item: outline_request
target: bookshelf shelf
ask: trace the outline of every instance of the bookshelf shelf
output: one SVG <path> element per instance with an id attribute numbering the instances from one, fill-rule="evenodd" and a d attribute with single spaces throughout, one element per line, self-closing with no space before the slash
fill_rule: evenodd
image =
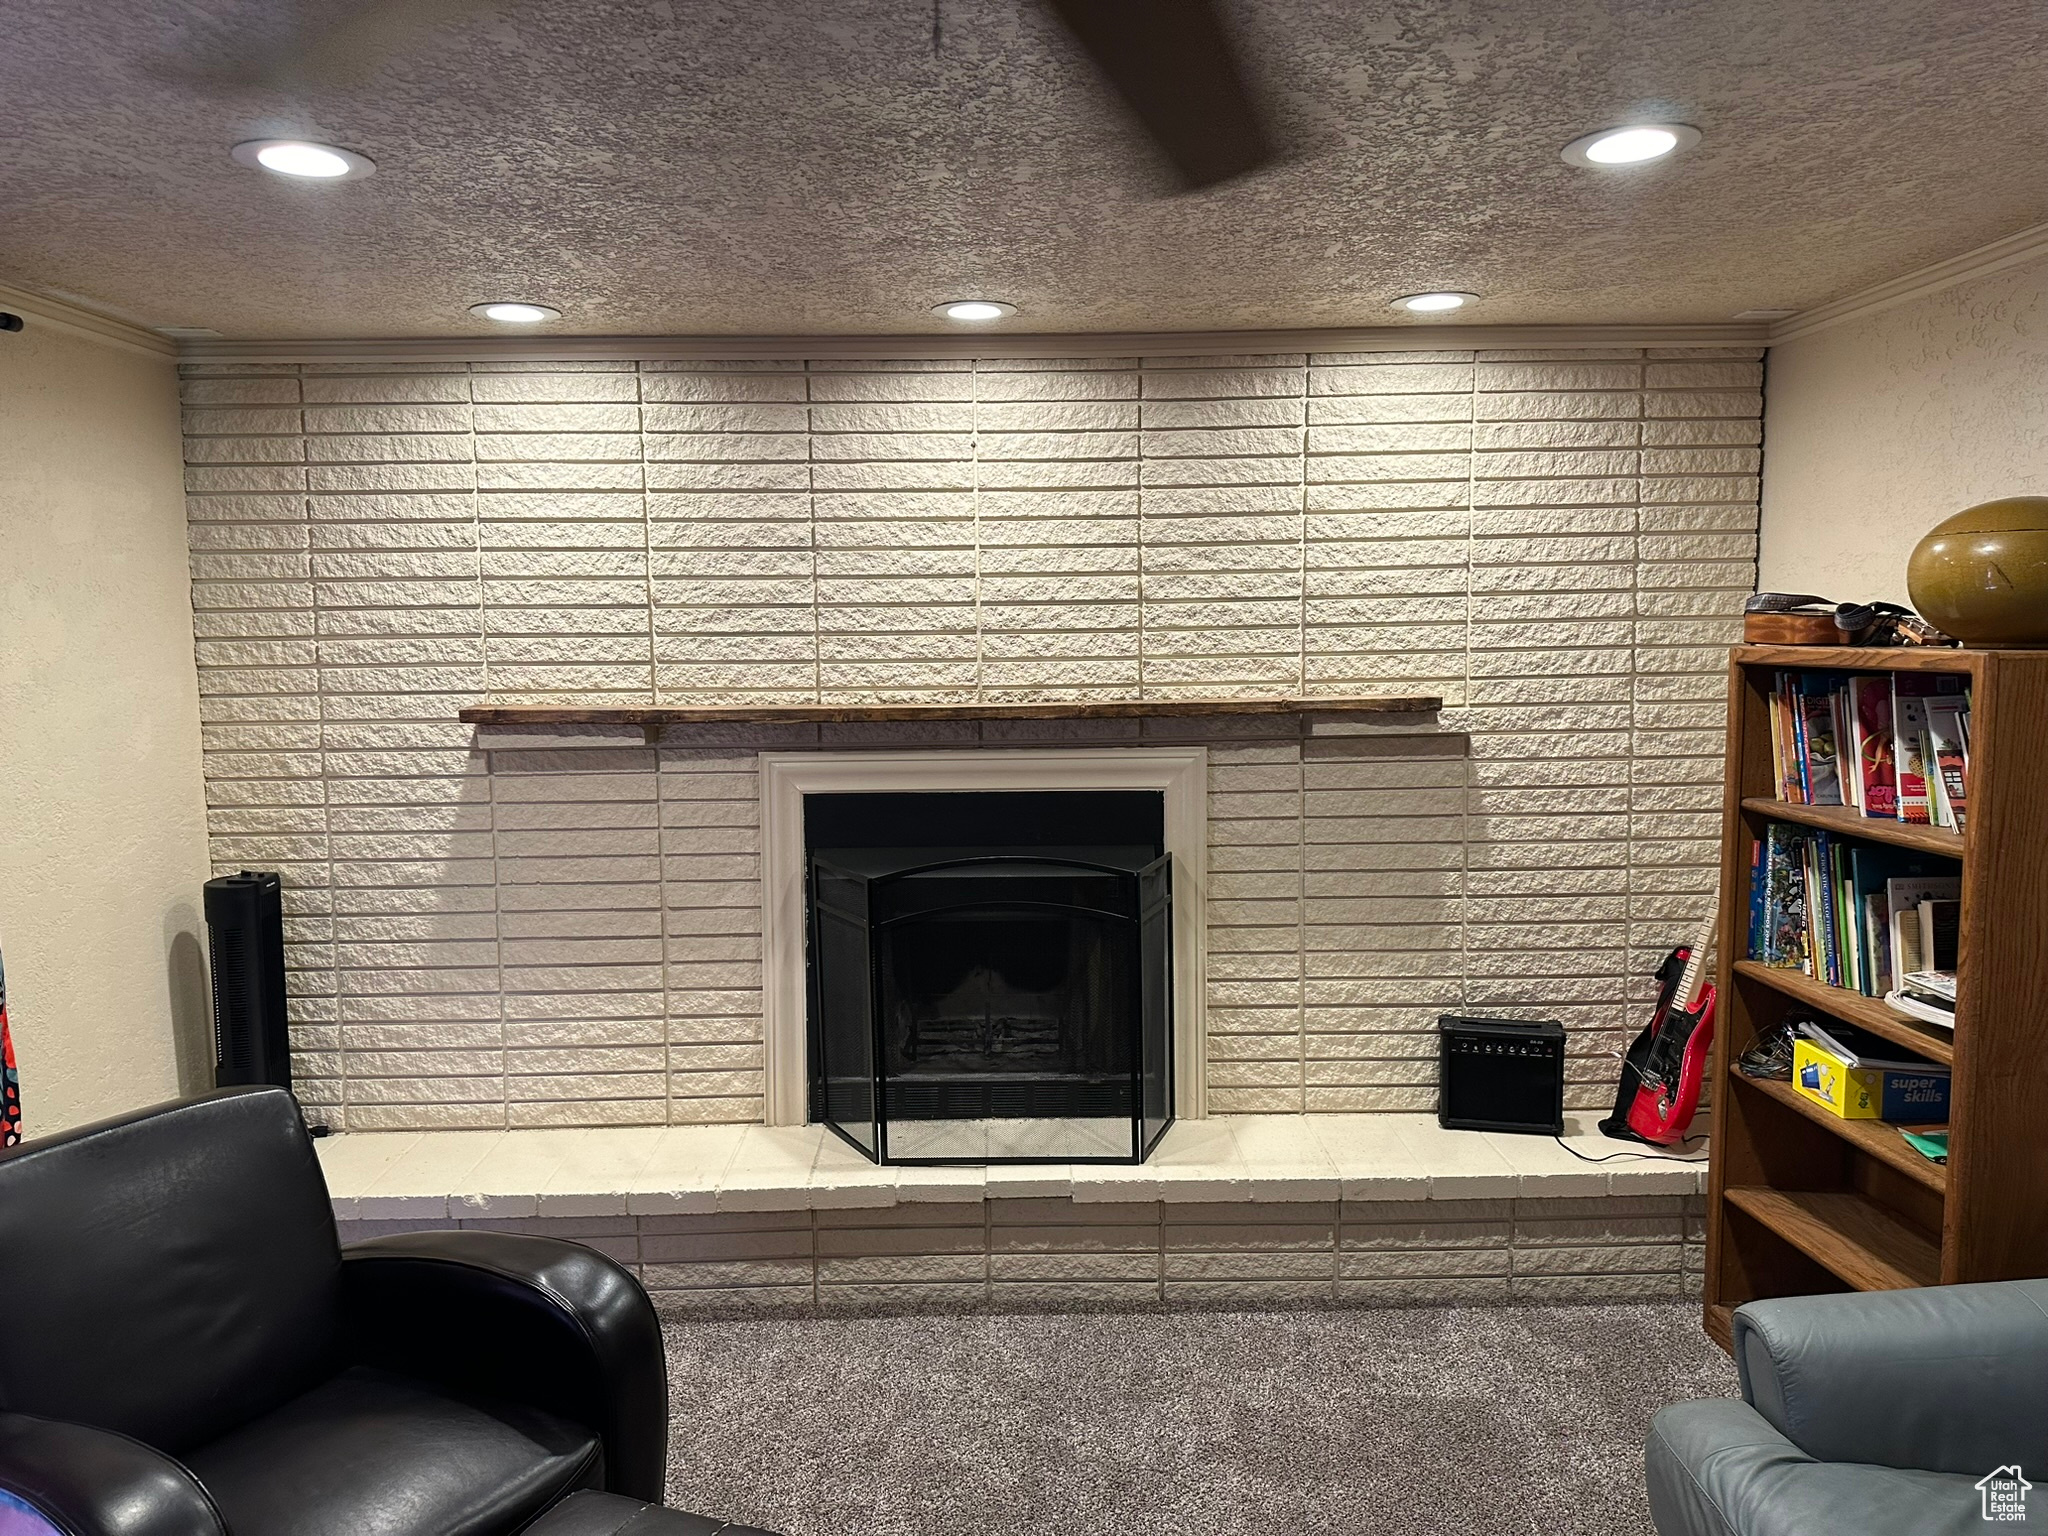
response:
<path id="1" fill-rule="evenodd" d="M 1704 1328 L 1725 1347 L 1733 1310 L 1750 1300 L 1785 1295 L 2048 1276 L 2048 750 L 2048 652 L 1736 646 L 1731 652 L 1718 941 L 1721 1005 L 1713 1070 L 1716 1123 L 1711 1152 Z M 1747 959 L 1752 853 L 1773 822 L 1789 822 L 1955 861 L 1961 887 L 1955 1028 L 1945 1031 L 1895 1011 L 1880 1000 Z M 1951 673 L 1964 679 L 1971 698 L 1969 834 L 1867 818 L 1853 809 L 1778 802 L 1769 695 L 1779 671 Z M 1801 1099 L 1786 1083 L 1749 1080 L 1732 1071 L 1733 1059 L 1796 1009 L 1855 1024 L 1898 1046 L 1951 1067 L 1950 1156 L 1946 1167 L 1920 1159 L 1886 1122 L 1839 1120 Z"/>
<path id="2" fill-rule="evenodd" d="M 1789 1083 L 1780 1080 L 1752 1079 L 1737 1073 L 1731 1080 L 1743 1091 L 1756 1093 L 1802 1116 L 1936 1192 L 1946 1190 L 1946 1166 L 1933 1162 L 1912 1149 L 1892 1124 L 1879 1121 L 1845 1119 L 1831 1114 L 1795 1091 Z"/>
<path id="3" fill-rule="evenodd" d="M 1725 1200 L 1766 1227 L 1856 1291 L 1914 1288 L 1939 1283 L 1940 1247 L 1873 1200 L 1854 1192 L 1807 1191 L 1738 1186 L 1725 1190 Z"/>
<path id="4" fill-rule="evenodd" d="M 1927 671 L 1973 675 L 1985 662 L 2027 654 L 2023 652 L 1952 648 L 1919 648 L 1877 649 L 1847 646 L 1785 646 L 1747 645 L 1736 647 L 1744 665 L 1770 669 L 1855 671 L 1860 672 Z"/>
<path id="5" fill-rule="evenodd" d="M 1776 819 L 1825 829 L 1838 834 L 1851 836 L 1958 860 L 1964 856 L 1964 834 L 1946 828 L 1910 824 L 1869 817 L 1853 807 L 1809 806 L 1763 797 L 1747 797 L 1741 802 L 1744 811 Z"/>
<path id="6" fill-rule="evenodd" d="M 1948 1032 L 1893 1010 L 1882 1001 L 1827 984 L 1798 971 L 1770 967 L 1751 960 L 1735 961 L 1733 972 L 1772 988 L 1794 1001 L 1863 1028 L 1891 1042 L 1942 1064 L 1952 1065 L 1955 1051 Z"/>

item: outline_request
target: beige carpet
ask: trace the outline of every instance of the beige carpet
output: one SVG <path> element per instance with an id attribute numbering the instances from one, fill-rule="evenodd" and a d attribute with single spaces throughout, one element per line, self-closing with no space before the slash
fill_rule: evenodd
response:
<path id="1" fill-rule="evenodd" d="M 800 1536 L 1265 1536 L 1635 1536 L 1652 1531 L 1642 1490 L 1641 1447 L 1649 1415 L 1666 1400 L 1735 1393 L 1733 1367 L 1700 1333 L 1697 1306 L 1659 1305 L 1253 1313 L 847 1318 L 672 1322 L 668 1329 L 674 1429 L 670 1503 Z"/>

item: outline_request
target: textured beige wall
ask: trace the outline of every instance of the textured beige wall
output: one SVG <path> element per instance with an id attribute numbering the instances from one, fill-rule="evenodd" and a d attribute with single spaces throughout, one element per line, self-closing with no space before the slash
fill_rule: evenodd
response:
<path id="1" fill-rule="evenodd" d="M 1772 348 L 1769 359 L 1761 536 L 1761 580 L 1765 589 L 1816 591 L 1839 599 L 1878 598 L 1906 602 L 1905 564 L 1914 545 L 1935 522 L 1973 503 L 2011 494 L 2048 492 L 2048 260 L 2004 271 Z"/>
<path id="2" fill-rule="evenodd" d="M 202 1072 L 206 1024 L 199 888 L 207 869 L 174 365 L 31 320 L 25 332 L 0 336 L 0 776 L 8 806 L 0 846 L 0 936 L 30 1135 L 171 1097 Z"/>

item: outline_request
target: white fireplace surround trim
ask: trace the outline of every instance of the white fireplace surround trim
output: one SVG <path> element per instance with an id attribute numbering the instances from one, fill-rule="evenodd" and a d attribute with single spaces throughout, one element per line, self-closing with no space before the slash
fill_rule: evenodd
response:
<path id="1" fill-rule="evenodd" d="M 1165 850 L 1173 859 L 1175 1119 L 1206 1118 L 1204 1021 L 1207 761 L 1204 747 L 1179 746 L 1093 749 L 812 752 L 766 752 L 759 757 L 762 803 L 766 1123 L 771 1126 L 802 1126 L 807 1120 L 803 797 L 808 794 L 958 791 L 1155 790 L 1163 793 Z"/>

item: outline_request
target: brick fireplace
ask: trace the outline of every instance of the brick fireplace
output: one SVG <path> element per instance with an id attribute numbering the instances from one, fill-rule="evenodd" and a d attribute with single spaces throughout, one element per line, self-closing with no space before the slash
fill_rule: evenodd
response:
<path id="1" fill-rule="evenodd" d="M 1208 1113 L 1418 1111 L 1432 1102 L 1428 1031 L 1438 1011 L 1542 1012 L 1572 1028 L 1571 1103 L 1598 1104 L 1660 952 L 1698 917 L 1711 880 L 1721 653 L 1754 572 L 1759 368 L 1754 351 L 1593 347 L 1548 351 L 968 360 L 393 362 L 372 359 L 185 365 L 189 505 L 214 854 L 221 868 L 276 867 L 286 879 L 297 1067 L 308 1106 L 346 1129 L 663 1125 L 776 1119 L 761 806 L 764 754 L 1198 748 L 1205 754 L 1200 1066 Z M 1441 694 L 1441 716 L 1360 727 L 1305 718 L 730 727 L 663 731 L 472 732 L 455 715 L 476 704 L 1253 697 L 1377 692 Z"/>

